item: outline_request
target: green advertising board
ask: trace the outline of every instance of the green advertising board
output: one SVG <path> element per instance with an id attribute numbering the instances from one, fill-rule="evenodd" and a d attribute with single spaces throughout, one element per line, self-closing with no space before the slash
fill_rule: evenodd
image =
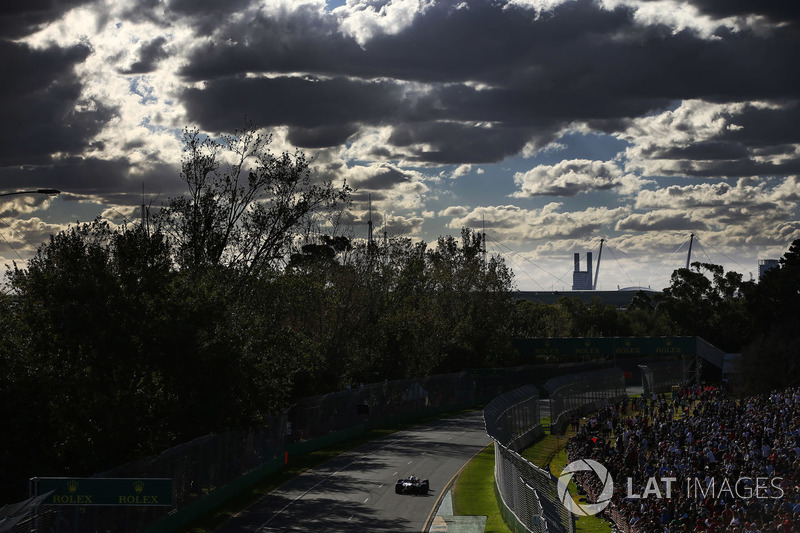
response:
<path id="1" fill-rule="evenodd" d="M 43 503 L 54 505 L 103 506 L 172 506 L 172 479 L 166 478 L 32 478 L 35 495 L 43 495 L 52 492 Z"/>
<path id="2" fill-rule="evenodd" d="M 697 337 L 607 337 L 605 338 L 543 338 L 519 339 L 515 342 L 523 356 L 538 356 L 542 355 L 559 356 L 581 356 L 586 358 L 605 356 L 621 357 L 632 356 L 680 356 L 693 355 L 697 353 Z"/>

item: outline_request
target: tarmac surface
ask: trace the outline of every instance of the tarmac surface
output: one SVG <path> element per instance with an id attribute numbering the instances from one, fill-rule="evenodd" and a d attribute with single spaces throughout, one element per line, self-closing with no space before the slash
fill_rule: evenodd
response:
<path id="1" fill-rule="evenodd" d="M 216 531 L 222 533 L 245 532 L 352 532 L 356 531 L 387 532 L 423 531 L 443 496 L 445 489 L 459 470 L 477 453 L 492 442 L 485 432 L 481 410 L 434 422 L 393 434 L 345 453 L 294 479 L 240 512 Z M 395 482 L 412 474 L 430 481 L 431 492 L 426 496 L 402 495 L 395 494 Z"/>

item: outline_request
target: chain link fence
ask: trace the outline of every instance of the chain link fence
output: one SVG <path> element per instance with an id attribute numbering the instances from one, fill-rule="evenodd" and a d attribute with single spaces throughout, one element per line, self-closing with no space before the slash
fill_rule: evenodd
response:
<path id="1" fill-rule="evenodd" d="M 309 398 L 299 402 L 289 411 L 289 442 L 300 442 L 317 438 L 361 424 L 373 426 L 390 425 L 422 416 L 472 406 L 482 399 L 477 393 L 477 382 L 482 375 L 464 372 L 411 379 L 389 381 L 361 386 L 357 388 Z"/>
<path id="2" fill-rule="evenodd" d="M 272 417 L 263 428 L 247 431 L 232 431 L 204 436 L 174 447 L 155 457 L 141 459 L 92 476 L 94 478 L 172 478 L 172 506 L 64 506 L 47 504 L 46 500 L 36 507 L 31 507 L 32 515 L 37 515 L 34 528 L 25 531 L 70 532 L 103 532 L 142 531 L 152 524 L 183 507 L 201 502 L 207 495 L 240 479 L 249 472 L 270 462 L 280 464 L 279 455 L 285 447 L 284 433 L 285 417 Z"/>
<path id="3" fill-rule="evenodd" d="M 0 533 L 28 533 L 32 531 L 49 531 L 54 529 L 57 519 L 55 506 L 43 506 L 43 502 L 51 493 L 39 496 L 31 498 L 25 501 L 0 507 Z"/>
<path id="4" fill-rule="evenodd" d="M 488 433 L 495 439 L 497 490 L 511 512 L 526 523 L 529 531 L 572 531 L 571 519 L 557 498 L 555 481 L 549 473 L 530 464 L 517 453 L 540 435 L 538 390 L 531 386 L 504 396 L 496 397 L 543 377 L 534 365 L 508 369 L 482 369 L 416 379 L 388 381 L 306 399 L 268 420 L 263 427 L 248 431 L 236 431 L 204 436 L 174 447 L 155 457 L 142 459 L 93 476 L 103 478 L 169 478 L 173 480 L 172 507 L 89 507 L 48 505 L 45 498 L 4 507 L 5 515 L 0 512 L 0 533 L 29 531 L 65 532 L 170 531 L 190 511 L 198 516 L 280 468 L 286 453 L 299 453 L 321 448 L 349 435 L 356 435 L 370 427 L 388 426 L 487 403 L 496 398 L 485 411 Z M 551 402 L 562 414 L 602 399 L 624 395 L 622 371 L 582 373 L 572 378 L 550 379 L 558 385 L 551 391 Z"/>
<path id="5" fill-rule="evenodd" d="M 495 487 L 498 497 L 503 503 L 502 509 L 505 521 L 513 526 L 511 530 L 538 532 L 572 532 L 574 528 L 572 519 L 565 507 L 558 500 L 555 478 L 547 471 L 534 465 L 519 455 L 519 451 L 529 446 L 544 434 L 540 423 L 538 390 L 532 386 L 526 386 L 495 398 L 484 410 L 484 417 L 487 433 L 494 441 L 495 453 Z"/>
<path id="6" fill-rule="evenodd" d="M 585 372 L 551 379 L 544 385 L 550 396 L 551 422 L 551 432 L 555 434 L 562 434 L 564 428 L 573 414 L 578 415 L 597 410 L 603 406 L 621 399 L 627 396 L 624 377 L 624 371 L 617 367 L 589 372 Z"/>
<path id="7" fill-rule="evenodd" d="M 269 419 L 263 427 L 248 431 L 235 431 L 204 436 L 174 447 L 155 457 L 141 459 L 93 476 L 101 478 L 169 478 L 173 480 L 172 507 L 92 507 L 50 505 L 40 498 L 5 507 L 6 515 L 0 514 L 0 532 L 42 531 L 60 533 L 79 532 L 167 531 L 177 529 L 171 525 L 190 508 L 198 516 L 280 468 L 286 453 L 301 453 L 321 448 L 372 427 L 389 426 L 486 403 L 500 394 L 530 381 L 535 373 L 535 366 L 500 369 L 481 369 L 415 379 L 382 382 L 302 400 L 284 412 Z"/>
<path id="8" fill-rule="evenodd" d="M 535 386 L 528 385 L 502 395 L 496 398 L 484 408 L 483 413 L 486 430 L 490 437 L 504 446 L 518 452 L 528 446 L 544 434 L 540 422 L 539 393 Z"/>

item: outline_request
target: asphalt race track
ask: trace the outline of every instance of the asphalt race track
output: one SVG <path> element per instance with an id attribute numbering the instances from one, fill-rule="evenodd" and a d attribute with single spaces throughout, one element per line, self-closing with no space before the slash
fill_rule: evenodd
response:
<path id="1" fill-rule="evenodd" d="M 243 532 L 421 532 L 443 488 L 469 459 L 491 442 L 484 430 L 482 412 L 476 411 L 455 418 L 436 421 L 374 441 L 337 457 L 291 481 L 241 512 L 217 531 L 226 533 Z M 396 480 L 412 474 L 430 481 L 431 492 L 426 496 L 398 495 L 393 491 Z"/>

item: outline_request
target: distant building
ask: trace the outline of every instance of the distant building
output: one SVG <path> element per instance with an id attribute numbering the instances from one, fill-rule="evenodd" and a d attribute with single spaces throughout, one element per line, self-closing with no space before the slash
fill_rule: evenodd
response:
<path id="1" fill-rule="evenodd" d="M 592 277 L 592 252 L 587 252 L 587 271 L 580 271 L 580 253 L 574 253 L 574 266 L 572 290 L 593 290 Z"/>
<path id="2" fill-rule="evenodd" d="M 758 268 L 759 282 L 765 273 L 765 272 L 772 268 L 779 266 L 779 260 L 775 259 L 762 259 L 758 261 Z"/>

